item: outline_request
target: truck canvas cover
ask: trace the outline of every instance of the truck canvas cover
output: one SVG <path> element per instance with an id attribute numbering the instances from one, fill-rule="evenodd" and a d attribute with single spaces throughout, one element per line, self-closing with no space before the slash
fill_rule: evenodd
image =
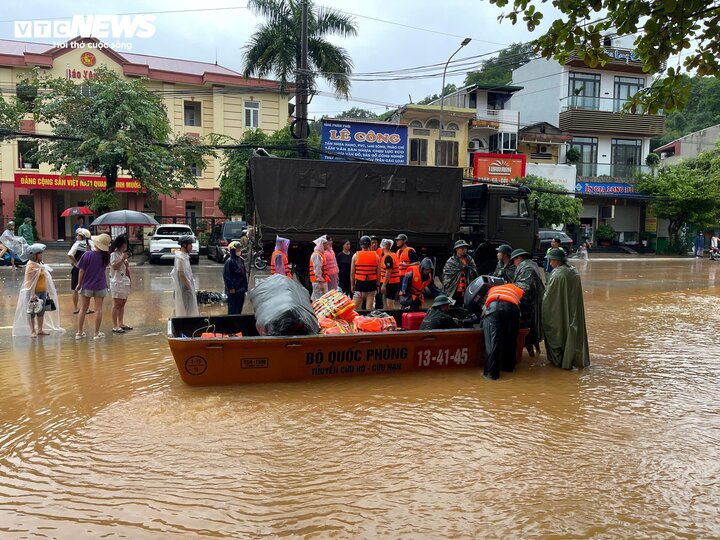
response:
<path id="1" fill-rule="evenodd" d="M 341 231 L 356 232 L 362 230 L 391 231 L 395 230 L 410 233 L 454 234 L 459 230 L 461 209 L 462 170 L 458 168 L 392 165 L 364 162 L 334 162 L 254 156 L 250 159 L 247 192 L 248 209 L 255 212 L 256 223 L 261 226 L 283 231 Z"/>

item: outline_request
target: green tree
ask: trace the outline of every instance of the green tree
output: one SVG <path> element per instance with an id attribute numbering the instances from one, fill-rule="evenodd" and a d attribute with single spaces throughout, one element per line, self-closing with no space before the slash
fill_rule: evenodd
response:
<path id="1" fill-rule="evenodd" d="M 437 94 L 432 94 L 434 95 L 429 95 L 424 98 L 417 103 L 421 105 L 432 103 L 430 102 L 434 101 L 439 100 L 441 96 Z M 443 95 L 446 96 L 453 93 L 457 91 L 457 86 L 454 84 L 446 84 L 446 85 L 443 91 Z"/>
<path id="2" fill-rule="evenodd" d="M 484 61 L 483 62 L 480 70 L 468 72 L 463 85 L 464 86 L 479 84 L 494 84 L 500 86 L 504 86 L 511 82 L 513 71 L 527 63 L 535 57 L 534 48 L 531 43 L 512 43 L 509 47 L 499 52 L 497 56 Z"/>
<path id="3" fill-rule="evenodd" d="M 644 65 L 644 71 L 651 73 L 662 73 L 667 63 L 676 55 L 681 55 L 682 66 L 670 67 L 649 87 L 642 90 L 631 99 L 628 108 L 633 112 L 640 107 L 654 114 L 661 108 L 668 111 L 683 107 L 689 96 L 689 85 L 681 73 L 693 71 L 701 76 L 712 76 L 720 74 L 720 42 L 718 30 L 720 26 L 720 8 L 717 1 L 699 0 L 626 0 L 564 0 L 552 2 L 553 8 L 560 11 L 560 16 L 550 23 L 547 31 L 533 42 L 536 51 L 544 58 L 555 58 L 564 63 L 572 53 L 592 67 L 606 64 L 609 59 L 602 37 L 609 33 L 621 36 L 634 36 L 634 50 Z M 507 18 L 514 24 L 521 20 L 531 33 L 540 25 L 544 17 L 537 7 L 546 4 L 549 0 L 489 0 L 501 7 L 509 6 L 510 10 L 498 18 Z"/>
<path id="4" fill-rule="evenodd" d="M 114 191 L 118 175 L 122 172 L 140 181 L 141 186 L 150 194 L 176 192 L 186 185 L 196 186 L 196 180 L 191 168 L 193 164 L 203 165 L 203 156 L 209 152 L 201 146 L 199 141 L 187 135 L 174 135 L 161 97 L 149 91 L 142 80 L 125 81 L 115 72 L 100 66 L 92 79 L 87 79 L 81 87 L 67 79 L 41 76 L 36 69 L 20 83 L 39 89 L 37 98 L 27 106 L 37 122 L 48 124 L 57 138 L 39 140 L 36 155 L 37 161 L 49 163 L 56 171 L 77 177 L 81 171 L 89 169 L 103 174 L 107 180 L 106 191 Z"/>
<path id="5" fill-rule="evenodd" d="M 702 153 L 696 158 L 685 159 L 674 165 L 660 169 L 655 175 L 642 175 L 636 185 L 639 192 L 656 197 L 651 205 L 656 215 L 669 220 L 668 230 L 670 249 L 681 253 L 685 246 L 682 231 L 683 227 L 687 225 L 703 228 L 716 224 L 720 207 L 720 148 L 712 151 Z"/>
<path id="6" fill-rule="evenodd" d="M 269 135 L 258 129 L 246 131 L 240 141 L 227 136 L 214 134 L 210 139 L 213 144 L 233 146 L 234 145 L 248 145 L 246 147 L 226 149 L 223 154 L 221 164 L 221 171 L 219 179 L 220 194 L 218 202 L 218 207 L 226 216 L 243 213 L 245 209 L 245 185 L 247 162 L 255 149 L 262 147 L 272 154 L 279 157 L 294 157 L 296 153 L 296 141 L 290 134 L 288 127 Z M 308 139 L 308 145 L 311 151 L 320 147 L 320 134 L 313 132 Z"/>
<path id="7" fill-rule="evenodd" d="M 243 74 L 247 77 L 253 76 L 264 77 L 272 74 L 279 80 L 283 91 L 287 86 L 289 81 L 294 81 L 300 64 L 301 32 L 301 0 L 248 0 L 247 7 L 268 20 L 258 27 L 244 48 Z M 352 71 L 353 63 L 345 49 L 329 42 L 325 37 L 331 35 L 347 38 L 357 35 L 357 27 L 352 18 L 339 11 L 325 7 L 317 7 L 309 0 L 308 19 L 308 67 L 311 73 L 317 73 L 329 83 L 338 95 L 348 97 L 350 88 L 349 75 Z M 311 88 L 315 86 L 311 77 Z"/>
<path id="8" fill-rule="evenodd" d="M 666 130 L 663 137 L 651 140 L 651 148 L 653 149 L 686 135 L 720 123 L 720 80 L 716 77 L 685 77 L 690 87 L 690 96 L 684 108 L 670 112 L 666 117 Z"/>
<path id="9" fill-rule="evenodd" d="M 378 115 L 369 110 L 356 107 L 354 107 L 346 111 L 344 111 L 338 116 L 341 118 L 347 118 L 368 119 L 373 120 L 378 118 Z"/>
<path id="10" fill-rule="evenodd" d="M 580 214 L 582 210 L 582 200 L 563 193 L 560 187 L 548 179 L 531 175 L 527 175 L 518 182 L 530 188 L 531 192 L 529 198 L 530 205 L 535 206 L 537 200 L 537 207 L 536 216 L 540 227 L 547 228 L 556 225 L 580 224 Z"/>

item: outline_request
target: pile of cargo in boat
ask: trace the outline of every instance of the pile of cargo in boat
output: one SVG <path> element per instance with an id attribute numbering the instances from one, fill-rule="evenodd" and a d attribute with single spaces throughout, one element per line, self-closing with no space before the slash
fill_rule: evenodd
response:
<path id="1" fill-rule="evenodd" d="M 182 380 L 191 385 L 254 383 L 430 370 L 480 367 L 484 357 L 484 343 L 482 330 L 474 327 L 445 330 L 416 330 L 424 314 L 397 310 L 357 313 L 347 297 L 338 292 L 328 293 L 311 305 L 308 293 L 298 283 L 281 276 L 272 276 L 252 291 L 250 297 L 257 314 L 208 317 L 178 317 L 170 320 L 168 332 L 169 344 Z M 521 355 L 525 332 L 520 333 L 517 344 L 518 361 Z"/>

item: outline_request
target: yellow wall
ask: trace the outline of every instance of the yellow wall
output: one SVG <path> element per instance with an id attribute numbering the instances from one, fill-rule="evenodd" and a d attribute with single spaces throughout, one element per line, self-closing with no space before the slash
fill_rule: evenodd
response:
<path id="1" fill-rule="evenodd" d="M 204 137 L 216 133 L 239 139 L 244 135 L 244 101 L 260 101 L 260 128 L 267 133 L 272 133 L 285 127 L 287 123 L 288 96 L 276 92 L 254 91 L 229 87 L 197 86 L 167 83 L 149 80 L 147 85 L 152 91 L 164 91 L 164 100 L 173 131 L 177 133 L 198 133 Z M 78 70 L 91 70 L 103 65 L 122 75 L 122 67 L 100 50 L 90 49 L 96 58 L 96 64 L 89 68 L 82 65 L 80 57 L 87 49 L 68 49 L 66 53 L 56 58 L 52 70 L 42 70 L 42 74 L 54 77 L 66 77 L 67 68 Z M 18 165 L 16 140 L 0 144 L 0 180 L 11 181 Z M 218 178 L 221 171 L 220 157 L 206 159 L 206 168 L 198 181 L 198 188 L 218 188 Z M 18 75 L 29 73 L 29 69 L 0 67 L 0 86 L 3 90 L 3 98 L 13 94 L 6 89 L 18 82 Z M 201 102 L 201 126 L 184 126 L 184 101 Z M 40 124 L 36 126 L 37 133 L 52 133 L 50 126 Z M 39 172 L 51 172 L 49 165 L 41 164 Z M 84 79 L 74 79 L 79 85 Z"/>
<path id="2" fill-rule="evenodd" d="M 402 112 L 401 119 L 402 123 L 409 125 L 413 120 L 417 120 L 423 123 L 423 128 L 408 127 L 408 163 L 411 155 L 410 150 L 410 139 L 425 139 L 428 141 L 427 160 L 427 165 L 435 165 L 436 154 L 435 149 L 436 142 L 439 138 L 439 129 L 433 129 L 424 127 L 429 119 L 439 120 L 439 113 L 434 115 L 429 115 L 424 112 L 416 112 L 411 109 Z M 458 143 L 458 167 L 465 167 L 467 162 L 468 136 L 468 116 L 457 117 L 445 111 L 443 117 L 443 122 L 446 127 L 445 132 L 449 131 L 447 128 L 448 124 L 453 123 L 457 124 L 459 129 L 455 133 L 455 137 L 448 137 L 445 133 L 443 136 L 443 141 L 453 141 Z M 414 129 L 429 129 L 429 135 L 418 135 L 414 133 Z"/>

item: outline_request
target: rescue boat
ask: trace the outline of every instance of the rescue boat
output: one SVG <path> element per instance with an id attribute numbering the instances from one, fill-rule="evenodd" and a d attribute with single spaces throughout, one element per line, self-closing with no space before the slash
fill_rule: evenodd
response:
<path id="1" fill-rule="evenodd" d="M 271 337 L 258 335 L 253 315 L 230 315 L 205 317 L 175 317 L 168 321 L 168 342 L 181 378 L 186 383 L 193 386 L 247 384 L 438 370 L 470 369 L 482 366 L 485 354 L 483 331 L 479 328 L 467 328 L 444 330 L 400 330 L 393 332 Z M 526 330 L 520 330 L 517 341 L 517 363 L 521 359 Z M 388 311 L 401 324 L 403 311 Z"/>

